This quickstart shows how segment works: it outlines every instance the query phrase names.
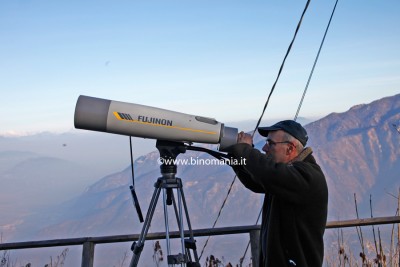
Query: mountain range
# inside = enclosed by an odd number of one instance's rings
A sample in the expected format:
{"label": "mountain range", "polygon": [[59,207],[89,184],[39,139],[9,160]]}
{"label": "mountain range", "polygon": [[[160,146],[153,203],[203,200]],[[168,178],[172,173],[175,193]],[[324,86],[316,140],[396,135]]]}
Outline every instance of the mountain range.
{"label": "mountain range", "polygon": [[[400,185],[399,175],[400,171],[400,94],[394,96],[382,98],[371,103],[358,105],[343,113],[333,113],[323,118],[305,125],[309,138],[308,146],[312,147],[317,161],[321,166],[326,176],[329,190],[329,220],[355,219],[354,195],[356,198],[361,217],[370,217],[370,196],[373,201],[373,211],[375,216],[392,216],[396,211],[397,200],[393,196],[397,195]],[[142,230],[132,203],[129,187],[132,183],[132,177],[130,165],[124,169],[108,175],[91,184],[80,194],[65,202],[47,206],[39,212],[31,213],[15,218],[16,222],[7,228],[3,225],[3,232],[7,231],[12,240],[21,241],[73,237],[138,233]],[[255,224],[262,204],[262,195],[250,192],[235,178],[232,170],[227,165],[204,164],[178,165],[177,177],[182,178],[185,195],[193,228],[209,228],[213,223],[231,184],[235,181],[216,227]],[[50,168],[56,168],[60,161],[54,158],[38,158],[33,153],[18,153],[9,151],[5,154],[0,154],[0,162],[13,165],[13,169],[5,168],[5,164],[0,164],[1,181],[10,194],[2,196],[2,202],[12,198],[11,192],[23,194],[24,188],[35,183],[45,183],[54,190],[53,194],[63,194],[66,188],[79,186],[80,176],[85,171],[75,163],[63,161],[59,179],[55,180],[45,175],[46,171],[54,173]],[[154,188],[154,183],[160,175],[157,150],[136,158],[134,163],[136,191],[144,214],[147,210]],[[217,252],[221,255],[236,255],[231,257],[233,262],[238,262],[247,243],[246,236],[214,238],[208,245],[206,253]],[[164,214],[161,201],[159,201],[150,230],[155,232],[164,230]],[[212,157],[202,152],[190,152],[179,155],[181,160],[210,162]],[[30,181],[29,176],[39,176],[29,172],[29,164],[36,165],[43,170],[42,177],[43,181]],[[264,141],[257,133],[254,141],[257,148],[262,148]],[[145,253],[142,257],[149,258],[152,250]],[[199,248],[204,243],[204,239],[198,240]],[[204,145],[208,148],[215,149],[212,145]]]}

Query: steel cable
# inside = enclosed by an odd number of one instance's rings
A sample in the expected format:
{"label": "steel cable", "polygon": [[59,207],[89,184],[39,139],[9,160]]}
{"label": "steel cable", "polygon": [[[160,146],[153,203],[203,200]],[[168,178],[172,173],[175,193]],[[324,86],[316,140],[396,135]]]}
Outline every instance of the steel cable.
{"label": "steel cable", "polygon": [[[311,0],[308,0],[301,16],[300,20],[297,25],[294,36],[293,37],[286,52],[285,56],[278,72],[278,74],[274,83],[271,89],[266,102],[263,108],[263,110],[255,128],[252,135],[254,138],[254,135],[261,121],[273,92],[274,92],[275,88],[280,76],[287,58],[290,52],[292,47],[295,40],[301,24],[306,11],[307,11],[309,4]],[[228,190],[228,192],[218,213],[217,219],[215,221],[212,228],[214,228],[221,214],[223,207],[224,207],[228,197],[236,180],[237,176],[235,175],[233,180]],[[209,235],[202,249],[199,259],[201,259],[201,258],[210,238],[210,236]],[[258,219],[257,221],[256,225],[258,223]]]}
{"label": "steel cable", "polygon": [[316,64],[319,58],[320,53],[326,37],[328,31],[334,14],[335,12],[338,1],[339,0],[336,0],[336,1],[327,26],[322,40],[316,57],[311,71],[306,85],[300,102],[295,116],[294,119],[296,121],[302,105],[303,101],[313,74]]}
{"label": "steel cable", "polygon": [[[338,0],[336,0],[334,7],[327,26],[322,40],[319,49],[315,60],[310,74],[304,91],[300,102],[295,116],[294,119],[296,122],[301,107],[307,91],[308,87],[314,71],[317,62],[319,58],[320,53],[326,37],[328,31],[334,14],[337,6]],[[250,244],[250,241],[249,241],[246,248],[243,257],[240,259],[244,259],[246,254],[247,254],[248,248]],[[259,221],[262,208],[255,224],[256,225],[257,225]],[[255,132],[259,125],[259,124],[258,124],[255,130]],[[259,123],[260,123],[261,119],[260,117]],[[265,111],[265,107],[264,109],[263,113]],[[254,137],[254,132],[253,135]]]}

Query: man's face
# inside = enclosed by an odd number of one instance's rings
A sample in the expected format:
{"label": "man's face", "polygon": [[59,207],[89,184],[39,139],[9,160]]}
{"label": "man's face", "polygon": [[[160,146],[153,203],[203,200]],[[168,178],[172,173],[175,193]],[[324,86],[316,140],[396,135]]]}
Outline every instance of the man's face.
{"label": "man's face", "polygon": [[272,131],[268,133],[267,140],[268,140],[262,149],[266,154],[267,155],[271,157],[276,163],[285,163],[289,162],[288,151],[288,146],[290,146],[290,144],[284,142],[288,141],[284,139],[284,132],[280,130],[276,131]]}

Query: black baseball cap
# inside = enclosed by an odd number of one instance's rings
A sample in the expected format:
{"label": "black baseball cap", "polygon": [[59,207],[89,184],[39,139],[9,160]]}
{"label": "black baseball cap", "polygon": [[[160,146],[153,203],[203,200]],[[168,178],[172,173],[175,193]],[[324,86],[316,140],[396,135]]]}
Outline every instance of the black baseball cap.
{"label": "black baseball cap", "polygon": [[308,136],[306,131],[300,124],[295,121],[291,120],[285,120],[277,123],[269,127],[260,127],[258,128],[258,132],[263,136],[267,137],[269,132],[272,131],[282,130],[288,133],[294,137],[298,140],[305,146],[307,142],[308,138]]}

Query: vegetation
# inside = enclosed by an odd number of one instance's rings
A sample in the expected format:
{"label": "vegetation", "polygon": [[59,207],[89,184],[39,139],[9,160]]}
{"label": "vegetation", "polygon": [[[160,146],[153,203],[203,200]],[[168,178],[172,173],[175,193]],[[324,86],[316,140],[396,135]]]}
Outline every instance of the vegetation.
{"label": "vegetation", "polygon": [[45,265],[44,267],[60,267],[64,266],[64,264],[67,254],[69,250],[68,248],[67,248],[63,250],[60,255],[58,255],[54,261],[53,263],[53,259],[50,255],[50,263]]}
{"label": "vegetation", "polygon": [[[33,266],[30,262],[21,264],[22,263],[17,263],[18,259],[13,259],[12,260],[10,251],[6,250],[4,250],[0,258],[0,267],[33,267]],[[58,254],[54,260],[52,256],[50,256],[50,262],[44,265],[44,267],[63,267],[69,250],[70,249],[66,248],[59,255]]]}
{"label": "vegetation", "polygon": [[[395,235],[396,225],[393,224],[390,233],[390,240],[389,245],[384,242],[381,236],[381,231],[379,227],[375,231],[375,226],[371,225],[372,240],[365,240],[365,234],[360,226],[356,226],[356,228],[358,239],[361,249],[357,256],[355,256],[351,246],[346,242],[344,240],[343,229],[338,229],[337,238],[337,256],[327,255],[325,259],[326,266],[331,267],[336,267],[347,266],[351,267],[355,266],[370,267],[376,266],[381,267],[396,267],[400,266],[400,224],[397,224],[397,239]],[[400,202],[400,188],[399,191],[398,196],[394,196],[397,200],[397,209],[394,215],[399,216]],[[359,219],[356,194],[354,194],[355,208],[357,217]],[[370,208],[371,218],[373,218],[372,203],[372,198],[370,195]]]}
{"label": "vegetation", "polygon": [[[382,232],[380,227],[371,226],[371,231],[366,233],[360,226],[355,226],[359,245],[359,253],[350,238],[345,239],[343,228],[337,229],[337,241],[331,243],[333,249],[331,253],[326,253],[324,266],[331,267],[376,267],[389,267],[400,266],[400,224],[392,224],[389,235],[388,230],[384,235],[386,239],[382,238]],[[229,261],[226,265],[224,257],[220,259],[211,254],[205,261],[202,267],[252,267],[251,258],[247,264],[243,264],[244,258],[240,259],[240,264],[232,265]],[[31,267],[31,263],[17,264],[17,259],[12,259],[11,251],[1,251],[0,258],[0,267]],[[69,249],[65,248],[56,258],[50,257],[50,262],[44,265],[44,267],[60,267],[64,266]],[[164,256],[162,248],[159,241],[153,243],[153,257],[154,266],[159,267],[164,260]],[[399,217],[400,201],[400,187],[399,189],[398,196],[392,195],[397,201],[397,207],[395,215]],[[125,252],[124,256],[117,266],[122,267],[126,266],[126,262],[128,252]],[[355,211],[359,220],[357,200],[355,193],[354,195]],[[370,213],[372,219],[373,217],[372,198],[370,195]],[[0,243],[2,243],[2,235],[0,235]],[[373,237],[366,238],[368,234]]]}
{"label": "vegetation", "polygon": [[154,250],[153,256],[153,260],[155,263],[157,267],[159,266],[161,261],[163,261],[163,254],[161,246],[159,242],[160,241],[156,241],[153,245],[153,252]]}

